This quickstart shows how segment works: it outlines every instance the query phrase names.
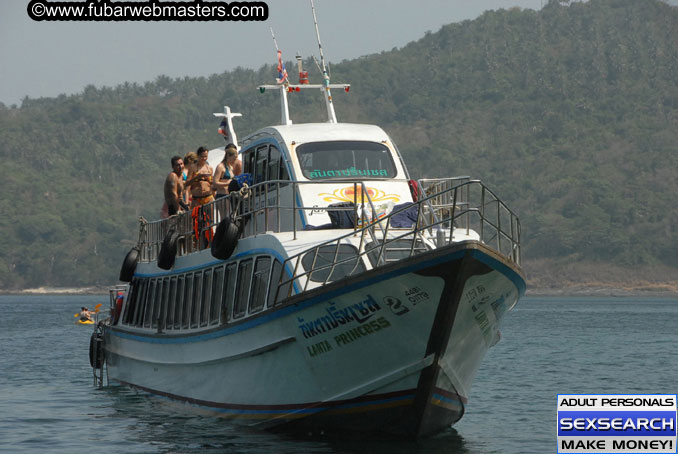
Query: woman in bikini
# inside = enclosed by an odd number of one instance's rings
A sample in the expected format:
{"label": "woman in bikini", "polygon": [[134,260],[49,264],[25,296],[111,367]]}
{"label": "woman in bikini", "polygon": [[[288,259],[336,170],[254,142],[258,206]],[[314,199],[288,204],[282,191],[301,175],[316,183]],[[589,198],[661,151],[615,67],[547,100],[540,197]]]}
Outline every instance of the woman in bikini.
{"label": "woman in bikini", "polygon": [[192,151],[185,154],[184,159],[185,168],[184,169],[183,178],[184,188],[183,199],[186,204],[190,206],[191,204],[191,187],[187,184],[188,176],[196,167],[198,159],[195,151]]}
{"label": "woman in bikini", "polygon": [[191,194],[192,198],[191,203],[191,208],[207,204],[214,200],[212,188],[213,170],[207,161],[208,151],[205,147],[201,147],[197,150],[198,160],[197,165],[192,169],[187,178],[187,183],[190,187]]}
{"label": "woman in bikini", "polygon": [[212,186],[216,191],[216,199],[227,196],[228,194],[228,187],[233,178],[236,174],[234,168],[237,158],[238,153],[235,145],[229,144],[226,148],[224,157],[221,163],[217,166],[214,177],[214,181]]}

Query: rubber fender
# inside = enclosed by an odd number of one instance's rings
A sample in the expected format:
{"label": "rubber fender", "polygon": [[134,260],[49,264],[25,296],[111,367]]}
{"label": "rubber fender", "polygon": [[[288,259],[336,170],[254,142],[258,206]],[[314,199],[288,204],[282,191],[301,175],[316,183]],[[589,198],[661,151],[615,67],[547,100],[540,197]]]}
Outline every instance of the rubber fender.
{"label": "rubber fender", "polygon": [[135,271],[139,258],[140,251],[138,247],[134,247],[128,252],[123,261],[120,272],[119,276],[119,280],[123,282],[131,282],[134,275]]}
{"label": "rubber fender", "polygon": [[227,217],[218,224],[211,246],[211,253],[213,257],[224,261],[232,255],[237,245],[238,239],[241,233],[238,221],[234,221]]}
{"label": "rubber fender", "polygon": [[170,230],[164,238],[157,260],[158,267],[165,270],[169,270],[173,267],[177,252],[178,236],[174,230]]}
{"label": "rubber fender", "polygon": [[93,333],[90,339],[89,356],[90,364],[92,368],[99,369],[103,366],[104,360],[103,337],[99,334]]}

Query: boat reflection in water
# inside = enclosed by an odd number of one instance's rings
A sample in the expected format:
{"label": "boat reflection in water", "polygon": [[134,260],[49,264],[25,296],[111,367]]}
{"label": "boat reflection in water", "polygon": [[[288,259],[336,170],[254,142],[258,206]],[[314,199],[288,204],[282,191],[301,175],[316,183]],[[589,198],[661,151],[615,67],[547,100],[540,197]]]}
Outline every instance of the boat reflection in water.
{"label": "boat reflection in water", "polygon": [[269,451],[280,454],[317,453],[328,453],[337,452],[346,453],[423,454],[481,452],[474,444],[469,442],[452,428],[436,436],[414,441],[377,439],[361,437],[330,438],[320,433],[306,433],[301,436],[289,436],[285,433],[273,433],[246,427],[232,421],[205,413],[192,407],[188,412],[184,403],[165,399],[149,399],[143,394],[122,386],[109,386],[106,401],[114,412],[107,417],[126,425],[117,430],[129,446],[130,452],[180,452],[184,454],[236,452],[250,452],[257,453]]}

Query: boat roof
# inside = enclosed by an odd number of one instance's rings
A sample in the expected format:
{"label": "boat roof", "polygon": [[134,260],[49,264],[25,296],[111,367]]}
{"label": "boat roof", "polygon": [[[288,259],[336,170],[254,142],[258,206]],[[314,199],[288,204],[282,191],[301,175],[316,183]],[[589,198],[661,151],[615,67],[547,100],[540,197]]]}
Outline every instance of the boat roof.
{"label": "boat roof", "polygon": [[348,140],[355,140],[377,142],[390,142],[390,138],[383,129],[375,125],[346,123],[301,123],[303,124],[282,125],[266,127],[247,137],[243,140],[243,147],[246,147],[257,140],[270,135],[277,136],[284,142],[288,144],[293,142],[296,144],[323,141]]}

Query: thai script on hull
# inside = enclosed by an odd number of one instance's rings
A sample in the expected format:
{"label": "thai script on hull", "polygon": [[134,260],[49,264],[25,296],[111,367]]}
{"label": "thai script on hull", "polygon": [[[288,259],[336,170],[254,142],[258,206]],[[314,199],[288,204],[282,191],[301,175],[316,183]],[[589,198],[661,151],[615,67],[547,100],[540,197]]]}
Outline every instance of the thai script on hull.
{"label": "thai script on hull", "polygon": [[330,301],[329,306],[325,308],[326,314],[313,320],[306,321],[302,318],[298,318],[299,328],[306,339],[334,330],[334,329],[352,322],[363,323],[370,319],[375,313],[381,310],[381,307],[369,293],[366,299],[357,303],[353,303],[343,308],[336,307],[336,302]]}

